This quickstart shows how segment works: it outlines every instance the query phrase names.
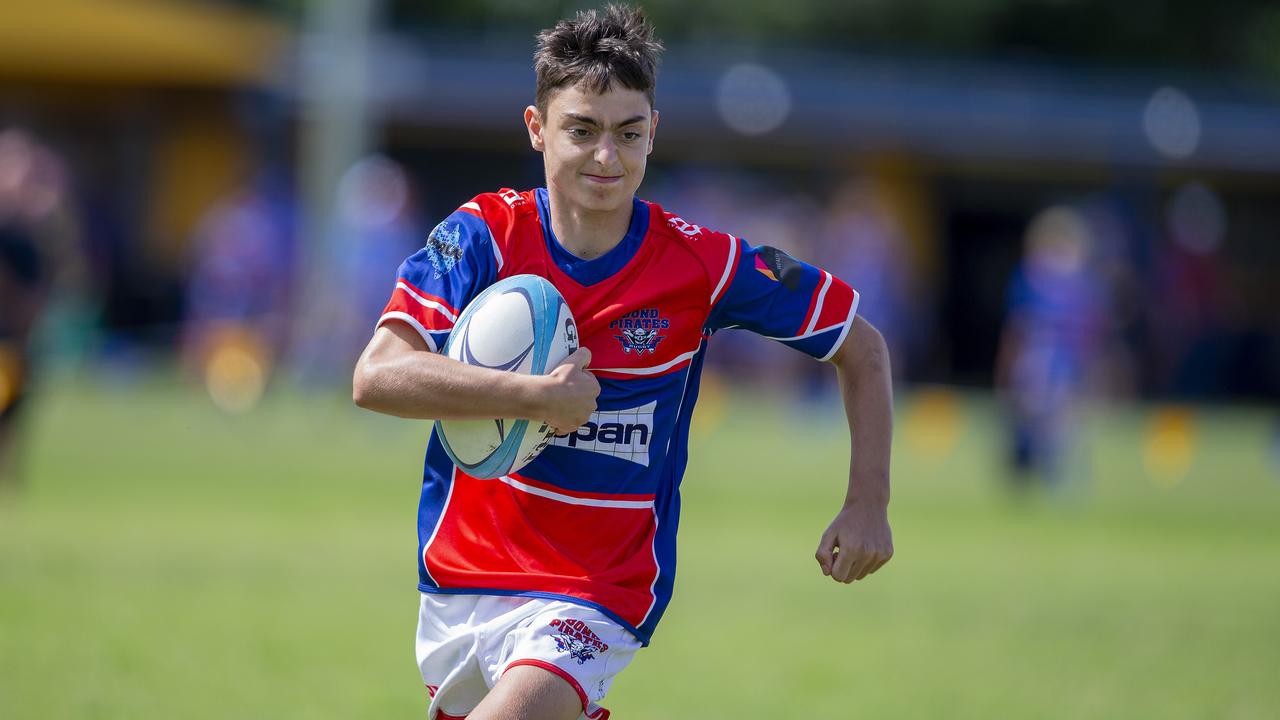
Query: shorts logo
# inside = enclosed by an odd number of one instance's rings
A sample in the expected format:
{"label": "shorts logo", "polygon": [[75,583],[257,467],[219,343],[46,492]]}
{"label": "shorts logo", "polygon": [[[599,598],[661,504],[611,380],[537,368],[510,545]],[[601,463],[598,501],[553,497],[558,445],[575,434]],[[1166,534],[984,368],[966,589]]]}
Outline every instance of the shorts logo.
{"label": "shorts logo", "polygon": [[552,445],[607,455],[648,467],[649,463],[649,447],[653,431],[656,400],[643,406],[621,410],[597,411],[590,416],[587,423],[572,432],[554,436],[551,440]]}
{"label": "shorts logo", "polygon": [[438,279],[452,270],[463,253],[460,242],[460,227],[445,220],[435,227],[428,238],[424,249],[435,271],[434,278]]}
{"label": "shorts logo", "polygon": [[656,353],[657,344],[666,337],[660,330],[670,329],[670,319],[661,317],[660,311],[655,307],[631,312],[610,323],[610,328],[621,333],[613,335],[622,345],[625,354],[629,354],[634,351],[638,355]]}
{"label": "shorts logo", "polygon": [[595,658],[597,653],[607,652],[609,647],[583,621],[571,618],[560,619],[556,618],[549,623],[549,627],[558,631],[552,636],[559,652],[567,652],[581,665]]}

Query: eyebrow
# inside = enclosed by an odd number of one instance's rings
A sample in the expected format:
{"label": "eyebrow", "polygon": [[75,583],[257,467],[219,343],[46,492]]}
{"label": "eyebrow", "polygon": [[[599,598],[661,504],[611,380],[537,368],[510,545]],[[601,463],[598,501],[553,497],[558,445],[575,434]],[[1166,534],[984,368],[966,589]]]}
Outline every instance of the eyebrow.
{"label": "eyebrow", "polygon": [[[592,117],[566,111],[565,116],[582,123],[599,128],[605,127],[599,121]],[[641,122],[647,118],[643,115],[637,115],[621,122],[616,127],[620,128]]]}

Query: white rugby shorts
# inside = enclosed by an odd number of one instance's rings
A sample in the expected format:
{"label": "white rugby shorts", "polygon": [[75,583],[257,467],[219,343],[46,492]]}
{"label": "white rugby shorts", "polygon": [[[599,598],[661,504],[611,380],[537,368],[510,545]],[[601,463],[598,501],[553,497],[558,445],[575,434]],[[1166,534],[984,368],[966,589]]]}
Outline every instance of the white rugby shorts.
{"label": "white rugby shorts", "polygon": [[583,703],[583,719],[606,720],[610,712],[596,704],[604,698],[615,676],[625,668],[641,645],[633,635],[598,610],[564,601],[536,598],[422,593],[416,643],[417,662],[431,698],[427,716],[432,720],[459,720],[472,711],[509,668],[521,665],[535,665],[558,675],[573,687]]}

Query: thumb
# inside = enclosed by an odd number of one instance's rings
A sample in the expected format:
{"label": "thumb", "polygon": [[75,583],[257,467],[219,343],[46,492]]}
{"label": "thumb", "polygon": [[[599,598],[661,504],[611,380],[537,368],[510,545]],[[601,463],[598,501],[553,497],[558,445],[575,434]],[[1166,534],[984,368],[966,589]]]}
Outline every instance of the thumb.
{"label": "thumb", "polygon": [[581,347],[566,358],[562,363],[572,365],[579,370],[585,370],[589,364],[591,359],[591,351],[585,347]]}
{"label": "thumb", "polygon": [[830,576],[834,562],[834,557],[833,553],[835,542],[834,536],[828,533],[824,533],[814,557],[819,563],[824,575]]}

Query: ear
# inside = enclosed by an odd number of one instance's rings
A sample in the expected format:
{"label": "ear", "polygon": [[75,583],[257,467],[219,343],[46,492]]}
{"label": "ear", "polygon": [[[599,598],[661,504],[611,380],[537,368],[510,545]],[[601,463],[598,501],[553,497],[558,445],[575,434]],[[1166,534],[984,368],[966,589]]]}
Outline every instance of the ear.
{"label": "ear", "polygon": [[651,154],[654,146],[654,140],[659,119],[659,112],[655,109],[651,111],[651,122],[648,141],[648,146],[646,154]]}
{"label": "ear", "polygon": [[541,152],[545,151],[544,128],[540,114],[535,106],[531,105],[526,107],[524,114],[524,122],[527,128],[531,145],[534,150]]}

